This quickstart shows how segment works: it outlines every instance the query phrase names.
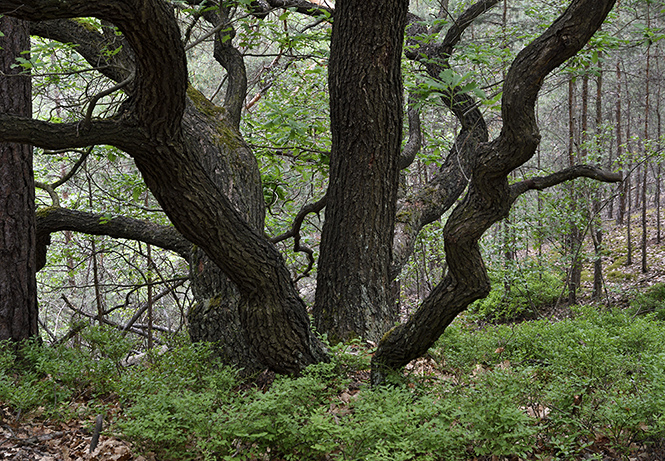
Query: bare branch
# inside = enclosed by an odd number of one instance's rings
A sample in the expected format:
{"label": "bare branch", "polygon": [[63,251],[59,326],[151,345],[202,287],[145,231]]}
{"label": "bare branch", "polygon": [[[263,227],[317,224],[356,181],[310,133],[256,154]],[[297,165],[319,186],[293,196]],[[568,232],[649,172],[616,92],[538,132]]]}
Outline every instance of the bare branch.
{"label": "bare branch", "polygon": [[81,131],[79,123],[53,123],[0,113],[0,141],[24,143],[51,150],[87,147],[93,145],[100,145],[104,144],[113,145],[124,150],[131,150],[141,146],[141,140],[145,139],[140,130],[135,126],[131,125],[124,120],[113,119],[91,120],[88,130]]}
{"label": "bare branch", "polygon": [[614,183],[623,181],[622,173],[616,173],[607,171],[592,165],[576,165],[547,176],[531,178],[514,184],[510,187],[513,200],[529,190],[543,190],[570,180],[582,177],[588,178],[607,183]]}
{"label": "bare branch", "polygon": [[85,151],[84,151],[80,157],[73,166],[70,171],[66,174],[60,179],[50,186],[55,189],[68,181],[78,170],[80,168],[91,153],[94,147],[95,146],[91,146]]}
{"label": "bare branch", "polygon": [[[71,43],[76,45],[74,49],[81,56],[91,65],[93,69],[87,69],[79,72],[86,72],[90,70],[96,70],[112,80],[118,82],[124,80],[135,66],[133,54],[128,46],[123,47],[124,40],[122,37],[114,36],[115,43],[111,43],[106,36],[74,20],[66,19],[55,19],[46,21],[30,22],[30,34],[65,43]],[[109,50],[113,53],[103,53],[102,50]]]}
{"label": "bare branch", "polygon": [[470,25],[481,15],[485,13],[491,8],[498,3],[499,0],[481,0],[465,10],[448,30],[442,43],[438,48],[441,55],[447,59],[452,52],[452,50],[459,42],[463,34]]}
{"label": "bare branch", "polygon": [[320,212],[327,205],[327,196],[324,195],[321,199],[313,203],[305,205],[296,216],[292,225],[291,229],[287,232],[271,239],[271,243],[277,243],[287,239],[293,237],[294,241],[293,247],[293,251],[306,253],[308,257],[308,265],[304,272],[296,279],[296,281],[309,275],[315,261],[314,262],[313,250],[310,248],[300,244],[300,229],[307,214]]}
{"label": "bare branch", "polygon": [[[149,307],[149,303],[146,302],[141,306],[127,323],[122,327],[122,331],[127,331],[131,329],[134,324]],[[183,279],[178,281],[172,286],[166,288],[152,298],[152,302],[156,301],[161,298],[174,291],[178,287],[182,285],[186,280]]]}
{"label": "bare branch", "polygon": [[408,107],[407,111],[408,121],[408,139],[401,153],[399,161],[399,169],[402,170],[411,165],[422,146],[422,139],[419,110],[416,106],[416,97],[410,92],[408,100]]}
{"label": "bare branch", "polygon": [[150,136],[171,137],[180,133],[181,122],[185,107],[187,79],[186,55],[180,39],[180,30],[171,10],[164,2],[157,0],[143,0],[138,17],[135,2],[127,0],[100,0],[93,2],[85,0],[0,0],[0,13],[30,21],[36,21],[82,17],[95,17],[113,24],[121,31],[132,49],[136,58],[136,91],[132,100],[132,113],[143,126]]}
{"label": "bare branch", "polygon": [[90,99],[88,107],[84,119],[81,123],[81,127],[86,131],[90,126],[91,121],[94,109],[97,103],[100,99],[113,93],[127,86],[134,80],[135,74],[131,73],[127,78],[112,87],[102,91]]}
{"label": "bare branch", "polygon": [[[97,315],[90,314],[75,307],[68,299],[64,294],[61,297],[69,308],[76,313],[83,316],[93,320],[98,321],[107,325],[111,326],[120,331],[123,331],[123,326],[108,319],[104,318],[99,319]],[[136,328],[131,328],[129,331],[133,333],[147,338],[148,334],[141,330]],[[158,344],[162,344],[163,342],[155,338],[151,339]]]}
{"label": "bare branch", "polygon": [[54,232],[66,230],[81,232],[94,235],[105,235],[116,238],[121,238],[140,241],[179,253],[184,258],[188,258],[193,245],[171,226],[164,226],[136,219],[124,217],[110,217],[106,215],[79,211],[55,207],[38,209],[36,216],[37,240],[42,243],[38,246],[38,253],[44,255],[43,260],[45,264],[45,253],[49,235]]}
{"label": "bare branch", "polygon": [[267,3],[274,8],[292,8],[299,13],[312,16],[330,16],[334,15],[334,9],[325,2],[325,6],[319,3],[315,3],[304,0],[267,0]]}

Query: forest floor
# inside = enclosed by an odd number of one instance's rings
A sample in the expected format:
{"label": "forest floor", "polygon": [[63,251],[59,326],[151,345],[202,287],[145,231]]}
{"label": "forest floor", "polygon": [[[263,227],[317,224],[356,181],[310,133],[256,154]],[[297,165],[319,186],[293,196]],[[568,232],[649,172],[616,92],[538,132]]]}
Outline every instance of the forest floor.
{"label": "forest floor", "polygon": [[[77,408],[84,408],[92,403],[92,396],[80,395],[70,403],[67,416],[55,419],[51,413],[46,417],[42,408],[25,415],[0,402],[0,460],[35,461],[76,461],[101,460],[124,461],[157,461],[153,453],[138,454],[132,444],[115,437],[108,432],[102,432],[95,450],[90,452],[91,441],[93,437],[94,417],[89,416],[90,412],[78,412]],[[625,227],[606,233],[605,240],[609,251],[603,259],[606,285],[604,304],[625,308],[635,293],[659,282],[665,282],[665,244],[657,245],[655,239],[649,241],[647,259],[648,271],[643,273],[641,269],[641,252],[637,246],[640,242],[639,228],[634,229],[633,243],[637,247],[633,251],[633,263],[626,266],[626,244]],[[653,450],[635,448],[629,458],[618,456],[614,458],[611,450],[604,450],[600,459],[604,460],[625,459],[632,461],[646,461],[665,460],[665,451],[654,452]],[[361,373],[354,376],[355,389],[346,389],[340,396],[341,401],[348,400],[363,386],[368,385],[369,373]],[[436,368],[431,366],[428,359],[418,359],[407,366],[408,373],[437,373]],[[591,302],[592,279],[590,268],[586,266],[580,303]],[[542,314],[555,321],[567,317],[570,311],[566,305],[557,305]],[[105,411],[123,413],[120,404],[112,394],[104,404]],[[469,459],[499,461],[520,459],[489,456]],[[542,456],[528,459],[557,459]],[[79,413],[87,416],[76,417]]]}

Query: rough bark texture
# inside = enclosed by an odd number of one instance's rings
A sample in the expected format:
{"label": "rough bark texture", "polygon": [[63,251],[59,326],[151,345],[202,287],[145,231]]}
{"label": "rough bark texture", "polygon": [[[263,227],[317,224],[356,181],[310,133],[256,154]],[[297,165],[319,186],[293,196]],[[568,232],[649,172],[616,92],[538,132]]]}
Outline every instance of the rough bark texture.
{"label": "rough bark texture", "polygon": [[[480,143],[488,142],[488,133],[486,123],[478,106],[470,96],[453,87],[441,95],[442,102],[450,109],[460,122],[461,128],[450,151],[441,166],[438,173],[423,187],[413,191],[398,203],[393,242],[393,260],[391,274],[393,278],[397,277],[412,254],[417,237],[424,226],[440,218],[458,199],[467,187],[471,173],[470,164]],[[427,41],[423,42],[421,37],[437,33],[436,29],[427,30],[416,15],[409,14],[409,25],[406,30],[408,49],[406,53],[408,58],[421,62],[429,76],[434,79],[439,79],[439,75],[445,68],[450,68],[449,59],[454,48],[459,42],[464,32],[476,18],[490,9],[499,0],[482,0],[467,9],[455,22],[447,32],[442,42],[438,44]]]}
{"label": "rough bark texture", "polygon": [[332,143],[326,213],[321,242],[315,303],[313,312],[317,329],[335,342],[359,337],[376,341],[396,320],[396,306],[390,291],[390,266],[398,184],[403,102],[400,66],[408,2],[404,0],[384,0],[376,2],[363,2],[356,0],[342,0],[336,4],[331,43],[329,73]]}
{"label": "rough bark texture", "polygon": [[[264,225],[264,209],[262,188],[256,160],[235,129],[222,121],[226,111],[213,105],[200,93],[190,87],[188,93],[193,104],[187,108],[183,122],[188,137],[197,140],[202,163],[212,180],[225,195],[254,231],[261,232]],[[264,368],[256,351],[252,351],[248,338],[243,332],[239,308],[242,299],[238,288],[200,248],[194,248],[189,256],[191,283],[196,302],[187,315],[190,337],[195,341],[211,341],[224,362],[239,366],[245,375],[253,374]]]}
{"label": "rough bark texture", "polygon": [[[32,147],[24,144],[0,142],[0,340],[21,340],[38,334],[38,318],[35,275],[36,269],[35,247],[34,184],[32,165]],[[0,39],[0,70],[4,75],[0,76],[0,112],[31,117],[31,84],[29,75],[17,76],[23,69],[15,66],[17,57],[26,57],[20,53],[29,49],[30,43],[27,23],[8,17],[0,17],[0,30],[3,35]]]}
{"label": "rough bark texture", "polygon": [[[131,1],[36,0],[28,1],[0,0],[0,11],[28,20],[64,19],[83,16],[94,16],[112,23],[120,29],[134,53],[136,64],[135,89],[123,106],[123,112],[112,119],[92,120],[83,129],[77,124],[53,124],[0,114],[0,140],[28,142],[48,148],[79,147],[94,144],[110,144],[124,150],[133,157],[148,186],[180,233],[203,250],[230,278],[238,287],[240,298],[239,313],[242,335],[249,343],[250,353],[259,359],[262,365],[282,373],[297,373],[309,364],[327,359],[324,348],[311,331],[305,306],[292,283],[289,272],[276,248],[266,240],[260,230],[248,223],[207,169],[199,133],[194,133],[183,119],[186,109],[187,74],[184,48],[181,42],[177,23],[166,4],[158,0],[145,0],[139,5]],[[242,147],[241,137],[223,113],[214,112],[208,115],[220,121],[213,131],[229,146]],[[239,152],[231,147],[230,154]]]}
{"label": "rough bark texture", "polygon": [[478,246],[478,240],[491,225],[507,216],[510,206],[525,186],[523,182],[509,187],[507,175],[533,156],[540,139],[534,108],[538,93],[544,79],[551,71],[580,50],[598,28],[614,5],[614,0],[575,0],[562,16],[543,34],[518,54],[506,77],[502,102],[502,116],[504,124],[500,135],[492,142],[479,145],[471,162],[471,173],[469,187],[465,198],[453,211],[444,228],[445,249],[449,272],[406,323],[393,328],[382,339],[372,360],[372,380],[375,385],[384,381],[386,369],[398,368],[425,353],[455,317],[473,301],[488,294],[490,285]]}

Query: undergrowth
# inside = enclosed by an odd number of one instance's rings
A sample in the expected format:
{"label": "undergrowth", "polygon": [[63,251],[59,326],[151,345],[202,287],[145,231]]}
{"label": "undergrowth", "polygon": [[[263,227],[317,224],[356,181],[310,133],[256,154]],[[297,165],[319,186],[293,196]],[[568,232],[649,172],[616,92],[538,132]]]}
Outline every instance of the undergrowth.
{"label": "undergrowth", "polygon": [[665,438],[665,325],[653,314],[635,316],[629,311],[603,311],[585,307],[576,309],[571,318],[555,323],[544,320],[480,328],[458,321],[452,324],[421,364],[388,386],[371,390],[366,380],[370,354],[357,343],[333,347],[333,361],[313,366],[296,378],[278,376],[268,388],[253,387],[240,380],[236,371],[217,363],[209,346],[184,344],[129,368],[121,364],[134,345],[120,335],[100,327],[88,329],[80,346],[51,348],[29,343],[20,354],[23,358],[16,367],[14,352],[5,345],[0,354],[0,400],[26,416],[39,409],[51,418],[73,416],[68,408],[85,396],[90,413],[111,402],[119,409],[108,414],[111,431],[161,460],[382,460],[461,460],[497,456],[531,459],[601,459],[608,456],[627,459],[634,450],[661,447]]}

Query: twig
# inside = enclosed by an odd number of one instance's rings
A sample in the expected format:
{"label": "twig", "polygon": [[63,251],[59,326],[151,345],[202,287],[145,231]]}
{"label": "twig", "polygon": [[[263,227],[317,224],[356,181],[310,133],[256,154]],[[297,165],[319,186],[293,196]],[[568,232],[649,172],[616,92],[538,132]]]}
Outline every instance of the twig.
{"label": "twig", "polygon": [[277,243],[287,239],[293,237],[294,241],[293,247],[293,251],[307,254],[308,260],[308,265],[304,272],[294,280],[297,281],[307,276],[308,276],[314,264],[313,250],[310,248],[300,244],[300,230],[305,217],[310,213],[318,213],[327,205],[327,195],[324,195],[321,199],[316,202],[306,205],[302,208],[295,218],[291,229],[287,232],[271,239],[271,243]]}
{"label": "twig", "polygon": [[82,122],[82,128],[85,130],[89,129],[91,122],[93,112],[96,105],[99,100],[104,97],[111,94],[116,91],[121,89],[126,86],[134,80],[135,74],[133,71],[126,79],[120,82],[112,87],[105,90],[99,93],[91,98],[86,113],[84,120]]}

